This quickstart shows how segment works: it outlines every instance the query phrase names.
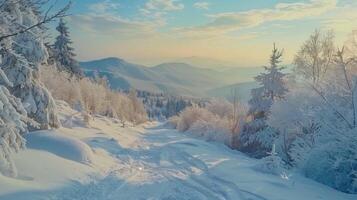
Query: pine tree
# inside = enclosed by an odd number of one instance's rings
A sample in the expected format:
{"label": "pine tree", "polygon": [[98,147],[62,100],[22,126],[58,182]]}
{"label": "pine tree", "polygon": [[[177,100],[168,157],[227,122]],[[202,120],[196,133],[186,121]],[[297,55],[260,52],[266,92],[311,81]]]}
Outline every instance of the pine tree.
{"label": "pine tree", "polygon": [[69,31],[67,26],[63,19],[60,19],[59,23],[56,29],[59,33],[59,36],[56,37],[56,40],[53,46],[54,55],[54,59],[57,63],[57,67],[61,70],[66,71],[78,77],[84,76],[83,75],[83,73],[78,63],[74,58],[76,55],[74,52],[74,48],[71,47],[72,41],[71,42]]}
{"label": "pine tree", "polygon": [[262,159],[256,168],[260,171],[267,173],[270,173],[275,175],[279,175],[283,176],[284,174],[284,168],[285,164],[282,160],[278,155],[275,149],[275,144],[273,144],[272,147],[271,151],[267,153],[268,155]]}
{"label": "pine tree", "polygon": [[[5,39],[1,41],[0,55],[1,59],[0,66],[3,71],[12,85],[7,87],[11,94],[20,99],[26,110],[29,117],[33,119],[41,125],[38,127],[45,129],[51,126],[53,127],[58,126],[59,123],[56,116],[54,100],[46,89],[39,80],[39,69],[47,59],[48,53],[44,44],[43,38],[43,27],[39,26],[31,29],[31,31],[24,32]],[[5,1],[0,8],[0,18],[1,29],[2,34],[15,33],[20,29],[24,27],[28,27],[38,23],[41,17],[36,3],[30,0],[22,0],[18,1]]]}
{"label": "pine tree", "polygon": [[11,156],[11,152],[16,152],[25,147],[25,139],[21,136],[27,131],[27,127],[26,123],[31,121],[27,117],[26,111],[23,107],[21,101],[12,95],[10,93],[7,89],[6,86],[12,87],[14,85],[9,81],[4,72],[0,68],[0,78],[1,82],[0,87],[0,144],[0,173],[7,176],[13,177],[17,177],[17,172]]}
{"label": "pine tree", "polygon": [[284,80],[285,74],[281,71],[285,68],[277,66],[281,62],[282,52],[277,49],[274,43],[274,47],[270,59],[270,67],[264,67],[266,72],[259,75],[254,79],[262,86],[252,90],[252,98],[249,102],[250,107],[249,114],[253,116],[254,119],[265,119],[269,112],[270,108],[274,101],[278,100],[283,99],[288,90],[285,85]]}
{"label": "pine tree", "polygon": [[[260,141],[260,139],[267,139],[266,135],[262,136],[257,133],[264,131],[267,127],[266,120],[270,112],[270,108],[275,101],[283,99],[288,90],[284,82],[285,74],[281,71],[285,68],[279,66],[283,53],[281,50],[278,50],[275,45],[275,43],[270,58],[270,66],[264,67],[266,71],[254,78],[259,83],[260,87],[252,90],[251,93],[252,97],[249,101],[249,107],[248,115],[251,117],[252,121],[248,123],[243,127],[243,131],[240,139],[244,150],[252,153],[259,157],[263,156],[264,152],[266,152],[266,149],[257,150],[256,148],[260,146],[262,143],[266,144],[266,141]],[[265,133],[274,136],[273,132],[270,130]],[[270,146],[265,148],[271,148]]]}

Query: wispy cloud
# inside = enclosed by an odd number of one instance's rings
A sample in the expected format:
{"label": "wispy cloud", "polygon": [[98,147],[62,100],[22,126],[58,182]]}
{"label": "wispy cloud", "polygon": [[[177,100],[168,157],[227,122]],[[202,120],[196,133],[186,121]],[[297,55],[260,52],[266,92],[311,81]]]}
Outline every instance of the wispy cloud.
{"label": "wispy cloud", "polygon": [[88,6],[89,10],[90,10],[95,13],[104,13],[112,11],[118,9],[120,5],[119,3],[116,3],[110,0],[105,0],[105,1],[97,3],[91,4]]}
{"label": "wispy cloud", "polygon": [[99,3],[90,4],[88,8],[91,12],[84,14],[71,16],[70,21],[73,26],[91,33],[116,37],[120,39],[140,37],[157,34],[157,28],[163,26],[167,23],[165,17],[168,12],[184,9],[184,5],[177,0],[149,0],[143,4],[139,11],[140,11],[139,15],[133,18],[125,18],[121,16],[119,11],[120,5],[112,0],[106,0]]}
{"label": "wispy cloud", "polygon": [[[357,19],[357,15],[356,8],[352,6],[347,6],[343,5],[341,6],[336,8],[334,12],[329,15],[325,16],[322,20],[322,27],[325,28],[329,29],[333,29],[337,32],[349,32],[352,30],[357,30],[357,25],[356,23]],[[355,1],[355,5],[357,5]]]}
{"label": "wispy cloud", "polygon": [[212,5],[210,3],[206,2],[197,2],[193,4],[194,7],[198,9],[201,9],[208,10],[210,5]]}
{"label": "wispy cloud", "polygon": [[310,0],[309,2],[293,3],[281,3],[277,4],[274,8],[270,9],[258,9],[240,12],[231,12],[221,13],[208,16],[212,18],[211,22],[200,26],[191,27],[187,28],[182,28],[175,31],[181,31],[181,32],[187,35],[195,36],[204,35],[213,35],[222,34],[228,32],[245,28],[250,28],[258,26],[266,22],[277,21],[287,21],[301,19],[314,16],[318,16],[336,7],[336,0]]}
{"label": "wispy cloud", "polygon": [[121,17],[108,14],[107,15],[101,14],[103,15],[93,14],[88,14],[86,15],[76,15],[70,17],[70,21],[71,25],[88,33],[92,33],[104,36],[110,36],[115,37],[119,39],[118,37],[122,38],[137,37],[144,37],[155,32],[156,27],[156,23],[137,21],[126,19],[121,18]]}
{"label": "wispy cloud", "polygon": [[178,0],[150,0],[145,4],[145,8],[143,9],[146,9],[150,11],[155,11],[159,10],[166,11],[180,10],[184,9],[184,4],[178,2]]}
{"label": "wispy cloud", "polygon": [[154,21],[158,24],[162,26],[166,24],[166,16],[169,12],[178,11],[184,9],[184,5],[182,2],[181,4],[179,0],[148,0],[140,10],[141,14],[148,19]]}
{"label": "wispy cloud", "polygon": [[[214,6],[205,4],[212,1],[204,0],[187,1],[181,0],[147,0],[135,1],[135,5],[124,3],[132,1],[106,0],[86,7],[91,10],[81,15],[70,16],[70,24],[73,28],[72,32],[76,47],[79,51],[82,58],[101,57],[110,55],[156,62],[168,58],[194,56],[218,58],[218,59],[238,61],[243,65],[259,65],[265,62],[269,52],[265,50],[271,47],[271,42],[278,40],[279,45],[286,49],[286,60],[290,61],[301,43],[315,28],[326,28],[335,30],[338,43],[344,42],[346,35],[357,28],[355,21],[357,20],[357,1],[353,0],[297,0],[292,3],[283,3],[271,4],[267,7],[241,11],[230,12],[233,8],[229,8],[225,5],[217,10],[218,4]],[[207,10],[214,14],[202,16],[191,22],[192,14],[183,16],[181,11],[190,6],[184,13],[196,12],[194,16],[203,14],[192,8]],[[182,2],[191,2],[186,5]],[[219,3],[225,4],[225,0]],[[120,12],[127,8],[131,9]],[[179,21],[175,17],[180,17]]]}

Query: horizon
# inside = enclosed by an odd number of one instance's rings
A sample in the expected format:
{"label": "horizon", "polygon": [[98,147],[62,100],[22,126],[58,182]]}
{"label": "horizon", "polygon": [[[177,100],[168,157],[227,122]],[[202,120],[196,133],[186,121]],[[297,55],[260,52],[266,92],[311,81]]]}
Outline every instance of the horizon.
{"label": "horizon", "polygon": [[[257,67],[266,65],[274,42],[278,48],[284,49],[283,64],[291,64],[294,56],[300,46],[315,29],[326,30],[334,29],[337,44],[342,45],[357,26],[352,22],[357,19],[357,15],[354,11],[357,7],[357,2],[350,0],[258,0],[254,1],[230,0],[221,1],[215,0],[192,1],[186,0],[141,0],[137,1],[119,0],[88,0],[74,0],[70,11],[71,15],[65,19],[69,26],[73,44],[78,55],[77,60],[86,61],[109,57],[117,57],[131,62],[149,66],[154,66],[159,64],[192,57],[203,59],[208,58],[223,63],[230,63],[236,67]],[[59,2],[57,6],[61,6],[67,1]],[[53,31],[53,36],[57,35]]]}

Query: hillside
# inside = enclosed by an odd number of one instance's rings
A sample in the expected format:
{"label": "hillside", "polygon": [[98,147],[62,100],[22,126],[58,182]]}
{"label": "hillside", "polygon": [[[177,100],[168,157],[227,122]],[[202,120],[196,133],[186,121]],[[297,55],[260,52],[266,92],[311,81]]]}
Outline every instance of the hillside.
{"label": "hillside", "polygon": [[246,103],[249,100],[250,96],[251,89],[258,87],[258,84],[255,82],[246,82],[244,83],[239,83],[221,87],[215,88],[208,91],[207,92],[208,95],[214,97],[225,98],[231,100],[232,100],[235,91],[237,95],[239,100]]}
{"label": "hillside", "polygon": [[208,92],[216,88],[254,80],[252,78],[260,72],[262,68],[232,68],[221,70],[206,69],[203,67],[198,67],[183,63],[165,63],[152,67],[148,67],[141,65],[130,63],[118,58],[107,58],[103,59],[85,62],[81,62],[80,64],[88,76],[93,76],[95,72],[107,77],[113,89],[126,89],[133,88],[153,92],[162,92],[177,95],[202,96],[210,96],[211,92]]}
{"label": "hillside", "polygon": [[225,61],[217,59],[210,58],[204,57],[190,56],[192,57],[188,57],[178,58],[172,61],[173,62],[186,63],[200,68],[211,69],[221,71],[226,70],[237,67],[237,64],[230,62]]}

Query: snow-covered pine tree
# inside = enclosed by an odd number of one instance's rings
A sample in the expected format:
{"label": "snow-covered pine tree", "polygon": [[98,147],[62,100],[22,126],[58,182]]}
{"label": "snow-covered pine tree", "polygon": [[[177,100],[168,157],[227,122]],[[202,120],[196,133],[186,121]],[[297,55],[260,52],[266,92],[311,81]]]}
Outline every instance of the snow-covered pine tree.
{"label": "snow-covered pine tree", "polygon": [[51,126],[55,127],[59,125],[55,110],[55,104],[51,95],[42,84],[39,80],[39,75],[38,71],[41,66],[47,59],[48,54],[43,41],[43,28],[41,22],[45,23],[47,18],[41,18],[38,7],[40,6],[38,1],[26,0],[10,0],[8,1],[3,1],[0,8],[0,26],[2,35],[11,35],[11,37],[1,38],[1,47],[0,52],[1,60],[0,67],[4,72],[11,83],[12,87],[7,87],[11,94],[19,98],[26,110],[29,117],[33,119],[40,124],[40,128],[45,129]]}
{"label": "snow-covered pine tree", "polygon": [[17,171],[12,159],[11,154],[12,152],[16,152],[25,147],[25,139],[21,136],[27,131],[27,127],[26,123],[31,121],[27,117],[27,113],[23,107],[21,101],[12,95],[5,86],[12,87],[13,85],[7,78],[5,73],[0,68],[0,174],[12,177],[17,177]]}
{"label": "snow-covered pine tree", "polygon": [[71,47],[72,42],[70,38],[70,34],[67,26],[64,20],[60,19],[59,23],[56,29],[59,33],[53,46],[54,59],[57,64],[58,69],[62,71],[66,71],[78,77],[82,77],[83,73],[78,63],[75,59],[76,54],[74,52],[74,48]]}
{"label": "snow-covered pine tree", "polygon": [[267,153],[267,156],[260,160],[260,162],[256,167],[256,169],[263,172],[272,174],[277,175],[283,175],[284,171],[284,167],[285,163],[282,160],[278,155],[275,149],[275,144],[273,144],[272,147],[271,151]]}
{"label": "snow-covered pine tree", "polygon": [[240,138],[240,143],[242,150],[252,154],[253,156],[262,157],[271,147],[275,133],[274,131],[269,128],[266,123],[266,120],[269,114],[271,106],[275,101],[283,99],[288,90],[284,82],[285,74],[281,71],[285,68],[279,66],[283,54],[282,50],[277,50],[275,43],[270,58],[270,66],[264,67],[266,71],[254,78],[259,83],[260,87],[252,90],[251,93],[252,97],[249,101],[249,109],[248,114],[251,118],[251,121],[244,125]]}

